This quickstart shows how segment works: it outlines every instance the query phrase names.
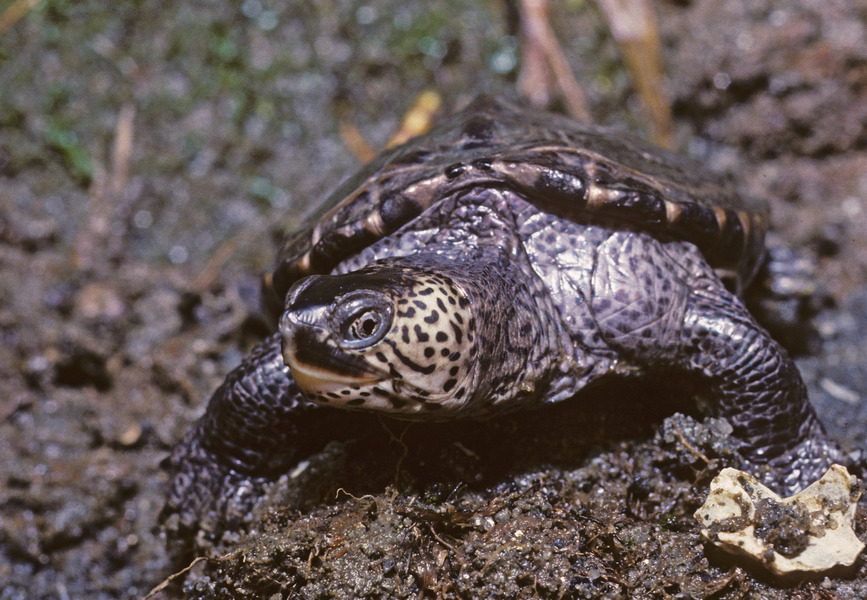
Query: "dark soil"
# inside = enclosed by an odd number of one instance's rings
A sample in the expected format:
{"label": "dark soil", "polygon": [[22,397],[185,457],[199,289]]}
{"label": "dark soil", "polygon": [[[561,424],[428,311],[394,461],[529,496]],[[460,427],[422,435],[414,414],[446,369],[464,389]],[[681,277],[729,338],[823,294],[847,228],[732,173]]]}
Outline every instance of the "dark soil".
{"label": "dark soil", "polygon": [[[259,277],[273,257],[274,243],[358,165],[339,133],[351,122],[376,146],[383,146],[418,91],[435,88],[452,108],[480,93],[512,93],[518,56],[506,7],[489,2],[199,2],[117,1],[107,10],[93,3],[46,0],[0,38],[0,598],[140,598],[173,571],[156,522],[167,484],[159,462],[203,409],[208,395],[269,326],[259,315]],[[254,534],[216,549],[221,558],[196,564],[186,584],[161,591],[162,597],[422,598],[867,598],[867,564],[862,556],[851,571],[809,581],[778,581],[702,546],[692,516],[715,469],[733,460],[720,423],[704,421],[676,385],[663,389],[609,387],[574,405],[483,423],[411,427],[378,420],[355,440],[331,440],[270,491]],[[863,0],[725,1],[659,2],[667,75],[679,149],[736,178],[745,193],[770,199],[778,239],[819,261],[818,284],[828,297],[814,323],[820,340],[798,361],[827,427],[849,448],[867,446],[867,160],[867,2]],[[642,133],[642,112],[596,5],[575,0],[555,10],[553,22],[598,121]],[[858,534],[867,541],[864,510],[859,512]],[[694,415],[665,421],[677,409]]]}

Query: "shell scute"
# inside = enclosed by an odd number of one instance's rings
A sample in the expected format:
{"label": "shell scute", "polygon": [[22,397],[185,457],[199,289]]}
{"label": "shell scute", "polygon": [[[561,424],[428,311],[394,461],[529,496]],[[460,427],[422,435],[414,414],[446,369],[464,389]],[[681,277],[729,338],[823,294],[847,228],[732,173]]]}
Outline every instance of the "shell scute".
{"label": "shell scute", "polygon": [[767,206],[740,198],[730,185],[695,163],[613,130],[545,113],[520,108],[483,96],[427,133],[383,154],[338,188],[301,230],[284,242],[271,284],[281,298],[294,281],[306,275],[329,272],[341,261],[402,227],[440,200],[467,186],[508,186],[543,210],[567,219],[602,217],[629,222],[653,232],[695,243],[713,266],[741,281],[751,277],[763,253]]}

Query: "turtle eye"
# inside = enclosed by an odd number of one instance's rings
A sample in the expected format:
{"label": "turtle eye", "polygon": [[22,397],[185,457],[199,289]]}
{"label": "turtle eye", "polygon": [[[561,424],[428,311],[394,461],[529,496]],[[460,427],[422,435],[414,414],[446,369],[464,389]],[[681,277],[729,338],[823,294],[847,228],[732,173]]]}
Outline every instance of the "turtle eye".
{"label": "turtle eye", "polygon": [[372,346],[382,340],[390,329],[393,315],[393,304],[387,296],[379,293],[366,290],[349,294],[339,300],[334,311],[334,327],[337,334],[338,343],[341,347],[351,349],[362,349]]}
{"label": "turtle eye", "polygon": [[373,337],[382,327],[383,319],[381,314],[375,311],[369,310],[364,312],[352,321],[346,331],[346,337],[354,341],[366,341]]}

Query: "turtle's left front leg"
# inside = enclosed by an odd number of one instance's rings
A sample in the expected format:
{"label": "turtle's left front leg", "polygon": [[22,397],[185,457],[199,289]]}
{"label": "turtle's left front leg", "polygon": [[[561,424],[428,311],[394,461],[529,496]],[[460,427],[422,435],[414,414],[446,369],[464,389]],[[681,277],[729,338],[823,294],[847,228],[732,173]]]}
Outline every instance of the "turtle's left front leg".
{"label": "turtle's left front leg", "polygon": [[832,463],[845,463],[843,452],[827,435],[808,399],[806,388],[794,363],[781,346],[755,322],[740,300],[721,286],[710,285],[694,289],[691,293],[684,321],[684,348],[689,370],[698,372],[708,378],[717,403],[718,414],[728,420],[734,428],[734,435],[744,441],[744,457],[762,473],[757,473],[772,487],[783,493],[792,493],[817,480]]}
{"label": "turtle's left front leg", "polygon": [[695,248],[685,243],[664,244],[648,236],[618,232],[599,245],[592,278],[592,307],[594,319],[606,344],[630,362],[650,371],[679,370],[699,375],[708,384],[715,403],[715,413],[732,423],[734,436],[743,441],[743,454],[758,475],[775,490],[786,493],[798,490],[818,479],[833,462],[844,462],[843,453],[826,434],[807,398],[806,388],[791,358],[750,315],[740,298],[728,292]]}

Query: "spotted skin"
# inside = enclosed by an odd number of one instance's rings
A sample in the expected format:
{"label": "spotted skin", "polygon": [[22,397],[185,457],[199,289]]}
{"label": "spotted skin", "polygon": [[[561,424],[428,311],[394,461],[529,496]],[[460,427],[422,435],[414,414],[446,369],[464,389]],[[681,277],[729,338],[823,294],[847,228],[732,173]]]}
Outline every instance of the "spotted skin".
{"label": "spotted skin", "polygon": [[595,128],[483,101],[424,138],[389,153],[342,188],[315,222],[285,244],[272,283],[285,300],[279,334],[265,339],[213,395],[205,414],[176,447],[169,461],[173,479],[163,517],[170,538],[182,557],[207,547],[199,541],[219,536],[257,503],[263,488],[323,442],[346,432],[336,423],[350,423],[363,410],[425,420],[485,416],[567,400],[592,383],[609,376],[642,377],[665,373],[703,381],[714,412],[730,421],[748,467],[778,492],[792,492],[817,479],[831,462],[845,462],[840,449],[824,434],[793,362],[749,314],[736,293],[748,280],[761,257],[765,210],[745,203],[697,166]]}
{"label": "spotted skin", "polygon": [[[401,414],[460,411],[469,400],[468,388],[478,344],[477,332],[468,297],[459,284],[441,274],[408,266],[386,267],[373,265],[352,274],[351,279],[364,278],[380,291],[385,289],[389,306],[388,315],[375,315],[369,307],[357,306],[348,329],[332,317],[348,296],[332,290],[346,289],[336,277],[314,277],[306,279],[290,291],[287,310],[281,323],[285,363],[289,365],[306,397],[320,405]],[[364,328],[365,319],[377,324],[380,318],[389,320],[388,329],[375,343],[348,347],[340,339],[354,326]],[[327,298],[327,305],[311,310],[309,298]],[[334,364],[341,366],[342,377],[334,377]],[[358,294],[359,288],[353,285],[349,298]]]}

